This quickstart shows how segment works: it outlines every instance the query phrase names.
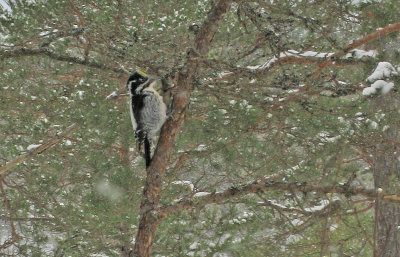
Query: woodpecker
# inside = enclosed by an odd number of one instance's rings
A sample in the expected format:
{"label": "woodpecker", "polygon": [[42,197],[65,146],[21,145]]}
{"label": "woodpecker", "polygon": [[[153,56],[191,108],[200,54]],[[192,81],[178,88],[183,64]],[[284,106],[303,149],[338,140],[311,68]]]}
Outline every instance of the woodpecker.
{"label": "woodpecker", "polygon": [[151,160],[151,143],[156,134],[164,123],[167,117],[167,107],[163,100],[162,96],[160,94],[164,84],[161,79],[151,79],[142,71],[138,70],[131,74],[127,82],[127,90],[129,91],[130,101],[129,100],[131,119],[132,123],[138,145],[139,151],[141,151],[141,147],[144,143],[144,155],[146,164],[146,168],[149,167]]}

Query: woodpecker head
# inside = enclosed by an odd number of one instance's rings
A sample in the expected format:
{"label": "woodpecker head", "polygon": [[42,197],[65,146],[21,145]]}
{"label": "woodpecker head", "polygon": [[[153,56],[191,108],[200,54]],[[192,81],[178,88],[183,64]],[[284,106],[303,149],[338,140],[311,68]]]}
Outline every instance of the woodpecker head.
{"label": "woodpecker head", "polygon": [[134,93],[138,86],[142,85],[142,84],[148,80],[147,74],[140,70],[138,70],[131,74],[127,82],[127,89],[130,93]]}

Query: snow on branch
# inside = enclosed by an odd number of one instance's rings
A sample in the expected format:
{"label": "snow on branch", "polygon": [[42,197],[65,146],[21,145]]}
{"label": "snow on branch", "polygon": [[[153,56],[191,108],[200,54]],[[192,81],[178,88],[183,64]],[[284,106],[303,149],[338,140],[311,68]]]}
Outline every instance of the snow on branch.
{"label": "snow on branch", "polygon": [[[336,53],[331,53],[319,52],[311,51],[299,52],[295,50],[287,50],[287,51],[280,53],[279,57],[274,57],[267,61],[263,64],[255,66],[247,66],[246,68],[250,70],[265,70],[271,68],[276,64],[281,63],[303,63],[310,64],[323,61],[334,55]],[[366,58],[374,58],[377,54],[376,50],[372,50],[366,51],[358,49],[354,49],[345,55],[341,60],[352,60],[356,59],[358,60]],[[332,61],[330,63],[338,62],[338,60]]]}
{"label": "snow on branch", "polygon": [[373,82],[387,78],[388,78],[394,75],[397,76],[398,74],[397,70],[388,62],[379,62],[377,66],[371,75],[366,79],[367,81],[372,83]]}
{"label": "snow on branch", "polygon": [[85,29],[86,28],[80,27],[76,27],[78,28],[73,28],[69,30],[57,31],[59,30],[54,30],[51,32],[42,32],[40,35],[40,37],[45,38],[47,39],[39,46],[43,47],[46,47],[55,40],[57,39],[66,37],[71,36],[78,36],[84,33]]}
{"label": "snow on branch", "polygon": [[[224,203],[232,198],[260,192],[277,191],[301,192],[306,193],[312,192],[322,194],[329,194],[327,193],[339,194],[349,196],[364,196],[370,198],[374,198],[378,197],[385,201],[395,203],[400,203],[400,195],[384,195],[382,191],[377,191],[374,189],[367,189],[360,187],[353,187],[345,184],[323,185],[313,185],[302,182],[288,182],[269,180],[270,181],[261,180],[257,180],[247,184],[232,187],[220,192],[215,192],[201,195],[201,196],[183,198],[179,201],[170,205],[161,206],[158,210],[161,217],[178,212],[182,210],[194,208],[199,208],[209,204],[217,204]],[[316,211],[311,209],[310,208],[309,212]]]}
{"label": "snow on branch", "polygon": [[313,76],[314,78],[319,76],[324,68],[328,66],[330,62],[334,59],[336,59],[346,55],[353,50],[361,46],[392,33],[400,31],[400,21],[399,23],[395,23],[387,26],[383,28],[381,28],[374,32],[366,35],[363,37],[359,39],[354,41],[341,50],[337,52],[332,55],[325,61],[319,65],[319,69],[315,72]]}
{"label": "snow on branch", "polygon": [[52,146],[56,144],[67,135],[73,131],[76,127],[76,124],[72,124],[72,125],[68,127],[65,131],[57,135],[47,142],[46,142],[42,144],[34,144],[30,145],[27,149],[29,152],[8,163],[1,167],[0,168],[0,175],[7,171],[8,170],[16,166],[27,159],[43,152]]}
{"label": "snow on branch", "polygon": [[388,81],[389,78],[393,76],[398,76],[399,74],[398,70],[400,70],[400,68],[397,70],[393,67],[391,63],[387,62],[379,62],[377,66],[370,76],[365,80],[370,83],[371,83],[371,85],[363,90],[362,94],[366,96],[369,96],[374,94],[378,92],[379,91],[384,95],[388,93],[394,87],[394,83],[390,81]]}

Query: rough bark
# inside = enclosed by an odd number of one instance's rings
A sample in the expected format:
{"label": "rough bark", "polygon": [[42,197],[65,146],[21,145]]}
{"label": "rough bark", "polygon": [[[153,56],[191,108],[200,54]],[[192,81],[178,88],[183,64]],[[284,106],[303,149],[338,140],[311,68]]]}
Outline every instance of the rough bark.
{"label": "rough bark", "polygon": [[185,117],[185,111],[193,87],[192,81],[198,70],[199,65],[203,57],[207,55],[211,41],[217,29],[220,22],[231,5],[232,1],[224,0],[220,0],[213,5],[197,35],[194,44],[194,49],[189,51],[187,60],[185,64],[178,74],[177,84],[178,90],[174,96],[172,112],[173,118],[167,120],[161,131],[160,138],[154,156],[148,169],[140,210],[141,218],[133,252],[129,252],[128,256],[146,257],[150,256],[157,228],[162,220],[156,211],[161,197],[161,193],[162,183],[165,176],[167,166],[178,134],[183,124]]}
{"label": "rough bark", "polygon": [[[398,204],[390,203],[378,200],[376,206],[375,229],[377,244],[377,252],[376,256],[383,257],[387,257],[400,256],[400,247],[398,237],[398,227],[400,223],[400,209]],[[388,156],[378,156],[374,158],[374,164],[373,168],[374,170],[375,188],[381,188],[385,191],[390,191],[390,186],[393,182],[390,178],[396,173],[398,172],[398,163],[397,158],[392,153]]]}
{"label": "rough bark", "polygon": [[[382,142],[376,146],[376,151],[373,160],[373,168],[375,188],[379,188],[383,190],[384,193],[396,193],[395,189],[398,184],[399,178],[399,162],[396,155],[397,155],[398,147],[395,142],[399,141],[399,134],[397,124],[392,124],[392,127],[389,132],[383,135]],[[398,227],[400,224],[400,209],[398,204],[385,202],[377,199],[375,214],[375,238],[377,245],[374,256],[385,257],[400,256],[400,247],[398,237]],[[398,108],[398,100],[389,94],[379,98],[374,101],[374,109],[377,110],[382,108],[385,111],[392,111]]]}

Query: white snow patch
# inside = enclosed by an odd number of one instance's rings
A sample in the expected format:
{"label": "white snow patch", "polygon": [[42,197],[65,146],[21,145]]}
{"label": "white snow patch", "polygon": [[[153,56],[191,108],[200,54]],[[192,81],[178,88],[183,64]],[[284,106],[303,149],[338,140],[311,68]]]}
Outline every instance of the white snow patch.
{"label": "white snow patch", "polygon": [[289,235],[286,239],[286,242],[287,244],[291,243],[295,243],[301,240],[301,235],[295,234],[291,234],[293,235]]}
{"label": "white snow patch", "polygon": [[219,111],[223,114],[227,114],[227,110],[223,109],[219,109]]}
{"label": "white snow patch", "polygon": [[189,247],[190,250],[194,250],[198,247],[199,243],[197,242],[193,242],[195,243],[192,243]]}
{"label": "white snow patch", "polygon": [[299,226],[303,224],[305,222],[302,220],[298,219],[294,219],[290,222],[295,226]]}
{"label": "white snow patch", "polygon": [[200,197],[212,194],[208,192],[199,192],[195,194],[194,193],[193,197]]}
{"label": "white snow patch", "polygon": [[385,95],[390,92],[393,87],[394,87],[394,83],[390,82],[389,82],[385,84],[384,84],[381,89],[381,93],[384,95]]}
{"label": "white snow patch", "polygon": [[385,94],[389,93],[394,86],[394,83],[392,82],[388,82],[384,80],[376,80],[371,86],[364,89],[362,93],[363,95],[367,96],[377,93],[378,89],[380,89],[381,94],[385,95]]}
{"label": "white snow patch", "polygon": [[390,128],[388,125],[384,125],[386,126],[383,126],[382,131],[384,132]]}
{"label": "white snow patch", "polygon": [[351,3],[352,4],[357,6],[363,3],[366,3],[364,4],[368,3],[377,2],[377,0],[352,0]]}
{"label": "white snow patch", "polygon": [[301,54],[300,55],[300,56],[307,57],[314,57],[325,58],[331,56],[329,55],[333,55],[333,53],[322,53],[311,51],[307,51]]}
{"label": "white snow patch", "polygon": [[191,181],[174,181],[170,184],[179,185],[186,185],[190,187],[191,191],[195,190],[194,189],[194,186]]}
{"label": "white snow patch", "polygon": [[29,151],[33,150],[41,146],[41,144],[32,144],[28,146],[27,149]]}
{"label": "white snow patch", "polygon": [[118,95],[117,91],[114,91],[105,98],[107,99],[114,98],[118,96]]}
{"label": "white snow patch", "polygon": [[201,144],[199,145],[198,146],[196,149],[193,150],[198,151],[204,151],[208,148],[207,147],[205,144]]}
{"label": "white snow patch", "polygon": [[394,67],[388,62],[379,62],[373,73],[366,79],[368,82],[372,83],[378,80],[383,80],[381,79],[387,78],[394,75],[397,76],[398,74],[398,73]]}
{"label": "white snow patch", "polygon": [[331,232],[336,230],[339,226],[337,223],[335,223],[331,224],[331,226],[329,228],[329,229]]}
{"label": "white snow patch", "polygon": [[329,203],[329,201],[327,200],[322,200],[320,203],[320,205],[315,206],[307,208],[304,208],[305,211],[312,212],[319,211],[325,208]]}
{"label": "white snow patch", "polygon": [[263,64],[254,66],[247,66],[246,68],[250,70],[261,70],[266,69],[273,65],[278,59],[279,58],[274,57],[273,58],[269,60]]}
{"label": "white snow patch", "polygon": [[378,127],[378,123],[374,121],[370,120],[367,120],[367,122],[369,122],[372,129],[377,129]]}
{"label": "white snow patch", "polygon": [[80,100],[83,100],[83,97],[84,91],[78,90],[77,92],[79,96]]}
{"label": "white snow patch", "polygon": [[360,59],[362,59],[364,57],[370,57],[375,58],[377,55],[377,51],[375,50],[370,50],[366,51],[358,49],[356,49],[351,52],[355,58]]}
{"label": "white snow patch", "polygon": [[399,74],[395,68],[390,63],[386,62],[379,62],[377,66],[370,76],[365,80],[371,83],[370,87],[365,88],[362,93],[363,95],[368,96],[376,93],[379,91],[384,95],[390,92],[394,86],[393,82],[388,81],[384,80],[391,77],[391,76],[395,76],[399,75]]}
{"label": "white snow patch", "polygon": [[366,87],[368,88],[364,88],[362,94],[363,95],[368,96],[376,93],[376,89],[372,87]]}
{"label": "white snow patch", "polygon": [[318,135],[321,139],[321,141],[326,142],[334,142],[342,137],[341,136],[341,135],[334,136],[330,136],[328,133],[324,132],[320,132],[319,134],[318,132]]}
{"label": "white snow patch", "polygon": [[218,77],[221,78],[222,78],[229,75],[233,74],[233,72],[220,72],[222,73],[218,73]]}
{"label": "white snow patch", "polygon": [[[246,68],[250,70],[263,70],[269,68],[277,61],[281,58],[285,57],[289,57],[293,56],[298,57],[311,57],[325,59],[335,54],[333,53],[317,52],[313,51],[309,51],[301,52],[294,50],[287,50],[287,51],[280,53],[278,59],[277,57],[273,57],[264,63],[259,65],[251,66],[247,66]],[[365,57],[369,57],[373,58],[377,56],[377,51],[375,50],[370,50],[366,51],[358,49],[354,49],[344,57],[345,59],[349,58],[353,58],[360,59]]]}

